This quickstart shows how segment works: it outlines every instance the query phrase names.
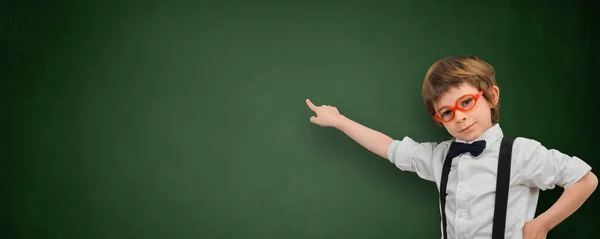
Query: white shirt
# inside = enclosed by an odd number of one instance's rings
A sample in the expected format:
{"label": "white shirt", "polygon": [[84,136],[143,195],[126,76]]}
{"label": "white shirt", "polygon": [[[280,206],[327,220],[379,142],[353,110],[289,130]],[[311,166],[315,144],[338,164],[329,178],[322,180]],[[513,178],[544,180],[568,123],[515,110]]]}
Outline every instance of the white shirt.
{"label": "white shirt", "polygon": [[[495,196],[497,165],[501,141],[503,134],[499,124],[496,124],[476,139],[468,143],[484,139],[486,143],[486,148],[478,157],[474,157],[468,153],[461,154],[453,159],[448,179],[445,211],[447,222],[447,234],[449,239],[476,238],[491,238]],[[526,222],[534,218],[539,194],[539,190],[553,189],[556,185],[566,188],[574,184],[591,170],[590,166],[579,158],[566,155],[554,149],[548,149],[535,140],[520,137],[516,137],[513,145],[508,203],[505,232],[505,238],[522,239],[522,228]],[[452,140],[436,143],[432,142],[418,143],[405,136],[402,140],[394,140],[387,150],[388,159],[401,170],[415,172],[419,177],[436,183],[439,192],[443,164]],[[457,138],[456,141],[466,143]]]}

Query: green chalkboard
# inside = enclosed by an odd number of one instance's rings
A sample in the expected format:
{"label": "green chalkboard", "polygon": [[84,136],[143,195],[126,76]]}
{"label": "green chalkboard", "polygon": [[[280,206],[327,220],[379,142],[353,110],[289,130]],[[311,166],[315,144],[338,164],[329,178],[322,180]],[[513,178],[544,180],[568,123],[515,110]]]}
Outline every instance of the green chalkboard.
{"label": "green chalkboard", "polygon": [[[593,22],[594,7],[586,2],[511,1],[507,2],[439,1],[362,1],[77,1],[49,2],[9,1],[0,7],[2,58],[0,91],[2,128],[0,218],[3,238],[263,238],[440,238],[437,187],[369,152],[336,129],[316,126],[308,120],[313,115],[304,102],[308,97],[316,104],[335,105],[345,116],[397,139],[407,135],[418,141],[442,141],[450,136],[427,115],[419,93],[427,67],[443,56],[474,54],[494,65],[501,91],[501,124],[507,135],[535,138],[549,147],[580,157],[594,168],[599,166],[595,139],[600,129],[590,110],[597,110],[598,25]],[[598,196],[594,194],[579,211],[551,231],[548,238],[599,238]],[[543,212],[560,196],[562,188],[542,193],[538,211]]]}

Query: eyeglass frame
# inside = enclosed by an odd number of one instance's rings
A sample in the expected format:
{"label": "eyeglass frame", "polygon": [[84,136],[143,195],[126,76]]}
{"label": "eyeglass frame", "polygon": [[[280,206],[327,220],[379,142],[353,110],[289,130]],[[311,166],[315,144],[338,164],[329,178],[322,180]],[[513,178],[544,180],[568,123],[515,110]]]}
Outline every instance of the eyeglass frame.
{"label": "eyeglass frame", "polygon": [[[434,120],[441,123],[445,123],[449,122],[453,120],[455,116],[455,111],[458,110],[462,112],[466,112],[472,110],[475,106],[476,105],[479,98],[483,95],[483,91],[480,91],[476,94],[466,94],[461,96],[456,100],[455,105],[454,107],[444,106],[440,107],[439,109],[435,111],[434,116]],[[464,109],[458,106],[459,102],[459,100],[465,97],[465,96],[469,96],[473,97],[474,101],[473,106],[472,106],[468,109]],[[449,108],[452,112],[452,118],[446,121],[443,120],[438,117],[439,110],[443,109],[444,108]]]}

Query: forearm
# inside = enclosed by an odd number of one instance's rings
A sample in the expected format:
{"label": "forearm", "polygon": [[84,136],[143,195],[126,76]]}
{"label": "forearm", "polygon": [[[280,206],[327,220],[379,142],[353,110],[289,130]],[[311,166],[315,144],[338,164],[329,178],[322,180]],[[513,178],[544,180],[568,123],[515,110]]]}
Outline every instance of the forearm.
{"label": "forearm", "polygon": [[548,210],[537,217],[536,219],[548,230],[553,228],[577,210],[587,199],[596,188],[598,181],[594,173],[588,172],[581,180],[566,189],[561,196]]}
{"label": "forearm", "polygon": [[371,129],[352,120],[342,115],[340,121],[335,127],[343,132],[355,141],[370,151],[382,157],[387,159],[387,149],[389,145],[393,142],[392,138],[382,133],[375,130]]}

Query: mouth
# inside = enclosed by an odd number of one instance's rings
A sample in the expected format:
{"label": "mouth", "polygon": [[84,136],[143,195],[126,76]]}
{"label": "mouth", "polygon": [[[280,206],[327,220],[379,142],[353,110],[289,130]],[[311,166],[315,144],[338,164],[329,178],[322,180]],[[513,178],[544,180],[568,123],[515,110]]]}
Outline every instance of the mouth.
{"label": "mouth", "polygon": [[469,126],[459,131],[462,132],[463,132],[471,128],[475,123],[474,123]]}

